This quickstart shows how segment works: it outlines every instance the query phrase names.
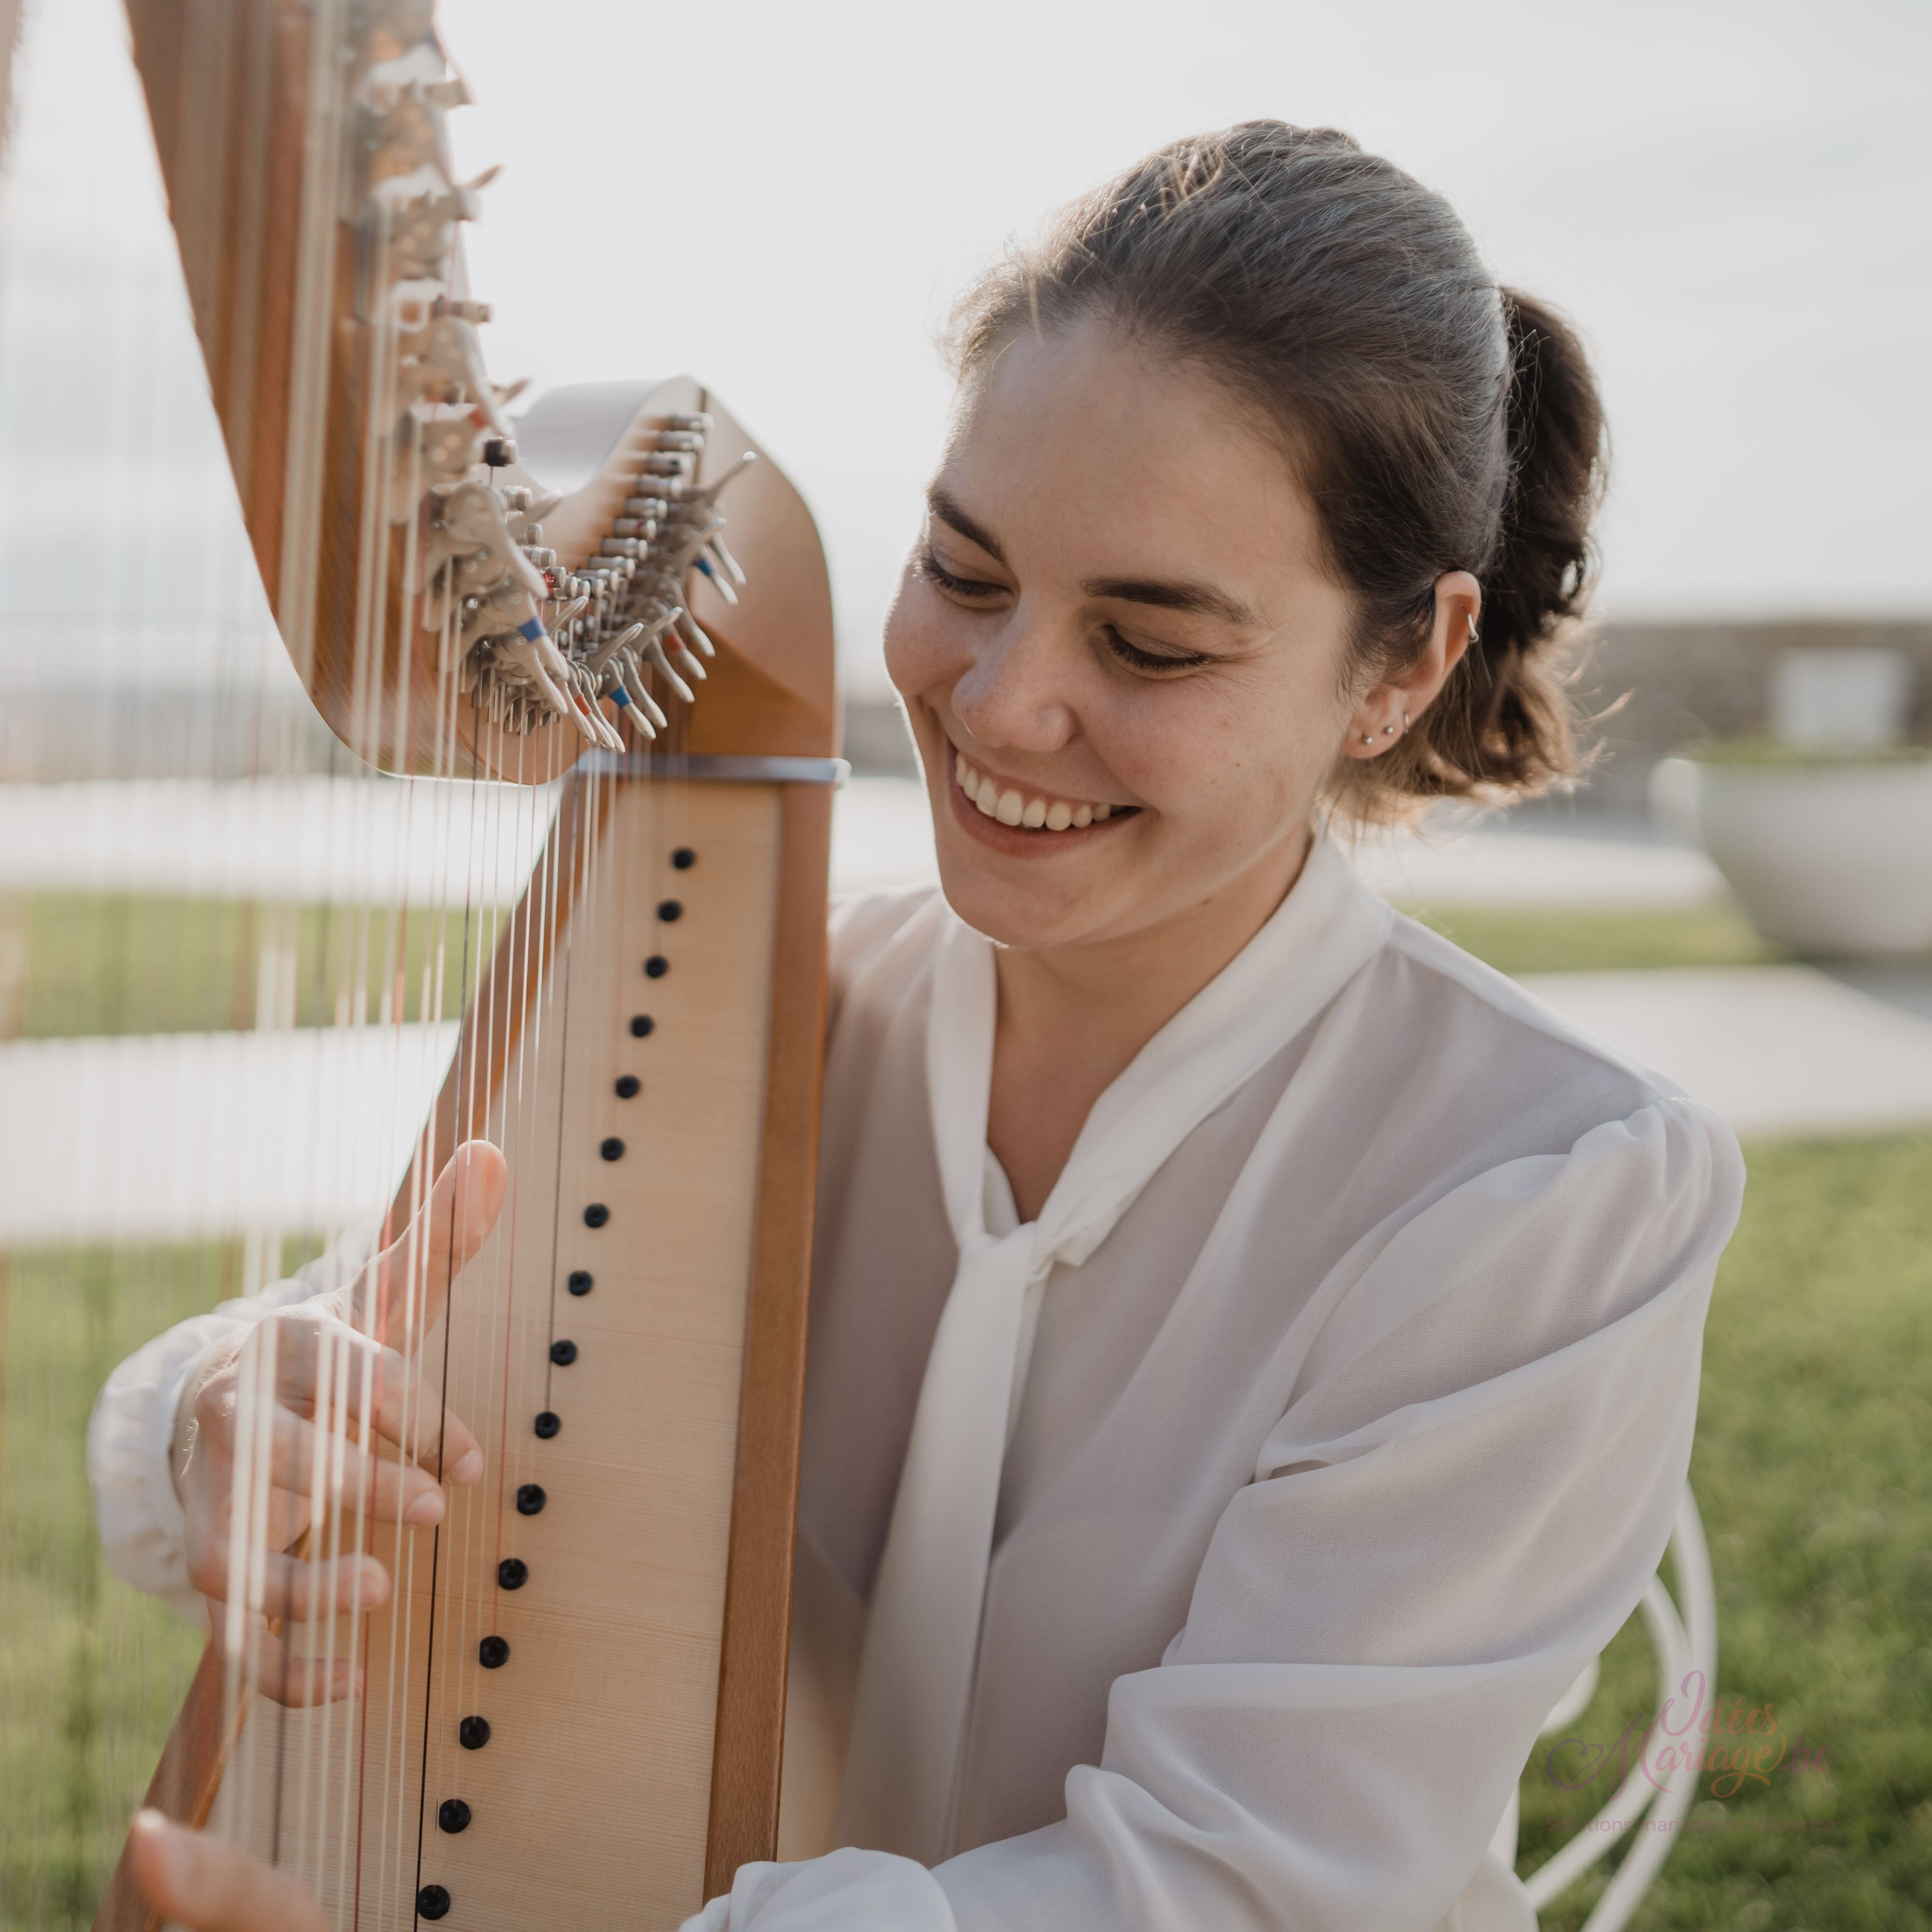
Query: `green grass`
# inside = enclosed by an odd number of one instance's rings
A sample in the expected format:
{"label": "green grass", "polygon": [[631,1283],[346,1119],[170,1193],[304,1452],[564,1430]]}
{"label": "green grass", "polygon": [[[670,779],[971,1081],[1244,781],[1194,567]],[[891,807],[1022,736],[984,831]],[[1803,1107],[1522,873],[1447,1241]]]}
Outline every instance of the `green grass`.
{"label": "green grass", "polygon": [[423,968],[439,936],[444,945],[442,1017],[460,1015],[465,956],[472,983],[494,944],[504,914],[473,914],[466,956],[462,911],[404,916],[386,908],[343,905],[279,905],[154,895],[45,893],[0,895],[0,1038],[232,1030],[255,1027],[264,948],[294,951],[295,1024],[316,1027],[355,1017],[381,1018],[384,988],[396,982],[399,957],[405,1018],[420,1017]]}
{"label": "green grass", "polygon": [[200,1652],[200,1639],[171,1610],[123,1586],[106,1570],[94,1531],[82,1463],[82,1442],[94,1391],[116,1361],[161,1326],[200,1310],[237,1287],[232,1250],[205,1248],[146,1251],[75,1250],[15,1257],[5,1283],[4,1414],[0,1414],[0,1924],[11,1928],[85,1927]]}
{"label": "green grass", "polygon": [[[1709,1324],[1693,1479],[1710,1538],[1720,1606],[1719,1695],[1771,1709],[1782,1737],[1820,1756],[1809,1769],[1786,1764],[1732,1796],[1702,1791],[1683,1835],[1634,1924],[1644,1932],[1691,1932],[1691,1928],[1812,1928],[1812,1932],[1903,1932],[1932,1926],[1932,1136],[1754,1147],[1744,1220],[1723,1265]],[[1606,1656],[1604,1688],[1580,1735],[1605,1744],[1649,1714],[1654,1673],[1641,1628],[1631,1628]],[[1522,1869],[1526,1873],[1601,1803],[1616,1780],[1566,1794],[1534,1762],[1526,1780]],[[1604,1880],[1583,1881],[1544,1916],[1545,1932],[1579,1927]]]}
{"label": "green grass", "polygon": [[[0,1928],[86,1928],[199,1658],[202,1638],[167,1606],[124,1586],[106,1568],[94,1527],[83,1462],[86,1428],[95,1392],[113,1366],[160,1329],[241,1291],[239,1244],[70,1248],[0,1256]],[[314,1242],[284,1244],[283,1263],[291,1268],[316,1250]]]}
{"label": "green grass", "polygon": [[1733,902],[1720,899],[1706,906],[1669,910],[1543,910],[1493,906],[1444,906],[1404,909],[1468,952],[1504,973],[1756,964],[1789,956],[1758,938]]}
{"label": "green grass", "polygon": [[[388,909],[326,905],[280,906],[156,896],[49,893],[0,895],[0,1039],[244,1030],[256,1026],[260,965],[265,946],[294,949],[296,1024],[319,1027],[363,1012],[380,1018],[384,985],[394,983],[399,944],[406,1017],[418,1016],[423,966],[439,934],[446,950],[442,1017],[459,1016],[465,935],[462,913],[394,920]],[[1556,910],[1491,907],[1436,907],[1418,910],[1418,918],[1505,973],[1760,963],[1785,956],[1756,938],[1734,904],[1722,902],[1677,910]],[[487,911],[472,921],[467,953],[471,984],[495,943],[504,915]]]}
{"label": "green grass", "polygon": [[[1754,1147],[1744,1222],[1722,1268],[1710,1322],[1694,1477],[1711,1540],[1721,1612],[1718,1695],[1772,1708],[1782,1735],[1826,1756],[1818,1768],[1783,1767],[1728,1798],[1704,1794],[1635,1924],[1643,1932],[1736,1927],[1752,1932],[1928,1932],[1932,1927],[1932,1136]],[[92,1534],[80,1460],[86,1414],[98,1381],[123,1354],[164,1324],[233,1289],[233,1250],[211,1248],[28,1254],[14,1260],[8,1301],[0,1478],[0,1925],[39,1928],[84,1924],[193,1666],[194,1636],[104,1572]],[[1642,1629],[1633,1624],[1606,1655],[1604,1689],[1576,1734],[1606,1744],[1649,1714],[1654,1673]],[[1597,1809],[1612,1782],[1562,1790],[1536,1760],[1525,1775],[1522,1869],[1528,1871]],[[1545,1912],[1544,1932],[1576,1932],[1605,1881],[1602,1868]]]}

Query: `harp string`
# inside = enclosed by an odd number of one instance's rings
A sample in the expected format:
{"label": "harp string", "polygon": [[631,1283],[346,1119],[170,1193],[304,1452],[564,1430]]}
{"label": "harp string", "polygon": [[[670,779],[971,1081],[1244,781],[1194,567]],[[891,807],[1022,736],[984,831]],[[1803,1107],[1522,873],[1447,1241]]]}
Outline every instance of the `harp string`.
{"label": "harp string", "polygon": [[[464,839],[460,920],[452,927],[450,892],[459,867],[442,862],[421,892],[404,866],[395,900],[380,909],[366,893],[330,910],[338,950],[334,1025],[351,1036],[379,1028],[389,1056],[356,1053],[350,1120],[393,1107],[405,1088],[412,934],[422,957],[414,989],[418,1040],[434,1036],[453,982],[459,1003],[452,1142],[497,1138],[513,1170],[508,1209],[487,1259],[432,1318],[429,1277],[455,1274],[453,1252],[431,1253],[426,1216],[442,1141],[434,1117],[417,1137],[409,1178],[376,1245],[402,1244],[386,1290],[356,1304],[362,1342],[376,1342],[399,1304],[399,1370],[338,1333],[319,1352],[307,1487],[314,1500],[303,1555],[329,1564],[379,1546],[392,1558],[380,1711],[360,1690],[296,1724],[278,1712],[271,1780],[244,1782],[235,1808],[244,1837],[267,1830],[278,1852],[351,1914],[369,1895],[385,1919],[408,1913],[435,1803],[464,1786],[457,1723],[482,1701],[478,1642],[501,1622],[500,1562],[514,1533],[511,1498],[542,1472],[530,1418],[553,1407],[564,1190],[572,1109],[570,1002],[580,970],[602,987],[631,894],[661,843],[682,844],[689,817],[682,783],[645,818],[644,852],[622,850],[616,771],[594,768],[567,786],[515,917],[507,872],[548,806],[529,732],[544,716],[540,691],[485,638],[471,646],[454,560],[425,555],[424,436],[451,410],[493,409],[488,395],[442,394],[424,412],[400,392],[402,312],[388,298],[400,203],[377,202],[371,221],[362,471],[348,676],[350,736],[368,764],[406,771],[427,764],[432,784],[409,784],[398,814],[380,817],[367,778],[328,828],[362,872],[376,865],[382,827],[416,850],[420,813],[435,820],[430,848],[446,862]],[[688,776],[686,692],[668,652],[698,681],[703,634],[660,580],[597,560],[553,580],[547,602],[568,662],[557,730],[622,742],[597,716],[598,700],[615,696],[634,742],[650,744],[647,710],[667,718],[660,769],[675,782]],[[279,1669],[321,1676],[369,1664],[368,1614],[330,1587],[299,1652],[284,1579],[280,1604],[264,1580],[273,1491],[274,1326],[266,1324],[246,1384],[254,1415],[238,1482],[230,1569],[244,1584],[230,1613],[230,1697],[238,1716],[280,1623]],[[401,1442],[417,1445],[416,1381],[435,1352],[442,1407],[478,1424],[494,1408],[495,1451],[482,1487],[450,1495],[446,1519],[430,1537],[376,1532],[369,1508],[386,1378],[393,1374]],[[328,374],[304,309],[298,338],[287,493],[293,522],[314,521]],[[671,418],[640,452],[634,489],[668,527],[709,514],[693,502],[705,418]],[[340,90],[312,84],[302,250],[310,296],[328,279],[311,242],[315,186],[341,128]],[[304,616],[317,566],[309,537],[285,530],[282,581],[291,648],[312,663],[318,641]],[[548,1280],[518,1278],[530,1214],[548,1214]],[[316,73],[343,40],[342,9],[333,2],[314,16]],[[646,662],[624,664],[617,640],[635,610],[652,634]],[[494,1348],[469,1346],[471,1298],[498,1311]],[[433,716],[422,730],[416,667],[428,651]],[[420,1714],[406,1679],[424,1626]],[[598,646],[616,649],[615,673],[598,684]],[[667,546],[679,572],[703,555]]]}

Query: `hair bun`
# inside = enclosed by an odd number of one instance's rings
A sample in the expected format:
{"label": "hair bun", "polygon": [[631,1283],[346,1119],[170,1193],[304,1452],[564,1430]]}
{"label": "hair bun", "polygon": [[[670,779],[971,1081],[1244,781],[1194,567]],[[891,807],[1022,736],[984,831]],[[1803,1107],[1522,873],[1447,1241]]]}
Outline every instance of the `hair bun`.
{"label": "hair bun", "polygon": [[1432,746],[1449,769],[1486,788],[1530,792],[1574,767],[1569,705],[1550,647],[1564,622],[1581,614],[1595,565],[1590,528],[1603,491],[1605,428],[1603,412],[1586,355],[1574,332],[1553,309],[1519,292],[1499,289],[1510,361],[1505,419],[1510,472],[1494,550],[1482,574],[1484,594],[1480,636],[1441,700]]}

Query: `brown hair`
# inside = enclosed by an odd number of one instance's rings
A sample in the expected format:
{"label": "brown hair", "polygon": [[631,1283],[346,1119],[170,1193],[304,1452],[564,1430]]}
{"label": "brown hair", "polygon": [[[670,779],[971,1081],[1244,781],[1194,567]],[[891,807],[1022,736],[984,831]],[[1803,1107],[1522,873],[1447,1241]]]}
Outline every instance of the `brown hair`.
{"label": "brown hair", "polygon": [[1558,647],[1583,604],[1593,562],[1588,527],[1600,494],[1605,430],[1594,380],[1578,340],[1555,312],[1497,284],[1448,202],[1340,131],[1253,122],[1172,144],[1063,211],[970,290],[954,313],[950,345],[959,374],[970,375],[1024,322],[1049,332],[1092,316],[1204,368],[1260,412],[1286,446],[1317,511],[1334,572],[1355,596],[1358,617],[1351,676],[1378,679],[1420,652],[1430,636],[1437,577],[1466,568],[1484,585],[1481,634],[1407,737],[1376,760],[1340,760],[1333,786],[1338,807],[1358,818],[1394,818],[1424,798],[1526,795],[1573,773],[1577,761]]}

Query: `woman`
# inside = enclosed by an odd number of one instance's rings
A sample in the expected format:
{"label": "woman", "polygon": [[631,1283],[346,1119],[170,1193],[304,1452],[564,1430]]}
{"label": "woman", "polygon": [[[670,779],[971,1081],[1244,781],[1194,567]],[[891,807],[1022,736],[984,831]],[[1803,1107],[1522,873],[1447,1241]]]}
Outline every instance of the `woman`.
{"label": "woman", "polygon": [[[1728,1130],[1666,1083],[1580,1038],[1514,987],[1370,896],[1325,829],[1447,797],[1520,796],[1565,774],[1572,756],[1554,649],[1582,601],[1602,429],[1588,368],[1563,323],[1495,283],[1446,204],[1339,134],[1256,122],[1166,148],[1065,213],[969,296],[957,321],[958,400],[885,644],[926,769],[944,890],[867,898],[837,914],[783,1835],[789,1863],[749,1868],[695,1922],[710,1928],[1531,1926],[1522,1890],[1486,1847],[1544,1714],[1632,1610],[1663,1552],[1689,1458],[1704,1307],[1743,1180]],[[110,1384],[100,1430],[162,1442],[232,1358],[193,1338]],[[181,1558],[181,1538],[139,1511],[110,1526],[110,1547]],[[183,1481],[190,1520],[219,1513],[219,1455]],[[434,1511],[433,1478],[412,1472],[391,1506]],[[104,1520],[120,1478],[103,1456]]]}

